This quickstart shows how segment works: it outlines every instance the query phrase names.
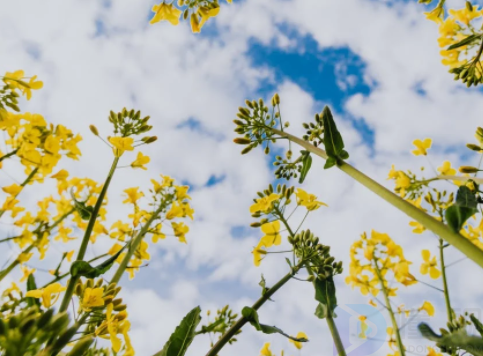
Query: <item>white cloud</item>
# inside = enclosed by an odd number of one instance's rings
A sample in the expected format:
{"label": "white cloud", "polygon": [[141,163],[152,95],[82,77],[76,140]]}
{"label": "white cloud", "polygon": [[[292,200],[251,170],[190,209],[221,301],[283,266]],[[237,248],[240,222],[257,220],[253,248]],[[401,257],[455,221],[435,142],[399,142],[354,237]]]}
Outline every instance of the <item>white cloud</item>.
{"label": "white cloud", "polygon": [[[34,1],[6,2],[0,5],[0,47],[3,71],[23,68],[29,74],[38,74],[46,85],[23,109],[41,113],[50,121],[63,124],[84,135],[82,161],[62,163],[75,175],[88,176],[102,182],[107,172],[112,153],[88,131],[88,124],[95,124],[105,137],[112,131],[106,118],[110,110],[133,107],[152,117],[153,132],[160,140],[142,150],[152,158],[148,172],[125,169],[117,171],[110,190],[110,220],[125,216],[127,209],[121,206],[121,190],[131,186],[147,187],[149,179],[163,173],[193,184],[193,203],[197,213],[185,246],[172,239],[164,240],[150,250],[157,255],[123,290],[133,327],[131,335],[140,355],[148,355],[160,349],[183,315],[195,305],[215,309],[229,303],[237,311],[259,297],[258,281],[262,272],[270,286],[288,270],[284,260],[275,255],[268,256],[259,269],[253,266],[250,252],[260,236],[255,228],[242,238],[231,235],[234,226],[247,226],[252,221],[247,210],[257,190],[264,189],[272,178],[262,152],[239,156],[240,147],[232,144],[235,113],[246,97],[253,98],[262,81],[275,82],[270,68],[256,68],[246,53],[253,38],[265,45],[275,45],[287,50],[296,50],[298,38],[287,36],[288,29],[313,37],[321,48],[346,46],[366,64],[364,79],[373,88],[368,96],[355,95],[347,100],[344,112],[335,114],[355,166],[389,187],[385,179],[391,162],[398,167],[415,169],[427,163],[409,155],[412,139],[431,136],[439,146],[462,145],[472,139],[472,132],[479,123],[480,93],[461,89],[439,63],[436,26],[426,20],[416,4],[396,4],[391,8],[380,2],[360,0],[336,1],[246,1],[226,6],[215,20],[219,34],[213,37],[191,35],[186,23],[175,28],[165,23],[147,26],[147,18],[152,1],[114,1],[109,8],[97,1],[50,1],[42,4]],[[407,218],[335,169],[324,171],[320,160],[316,159],[304,187],[330,205],[309,217],[306,222],[347,266],[349,245],[364,231],[376,230],[387,232],[403,246],[416,272],[419,268],[421,248],[430,248],[435,252],[435,240],[429,235],[412,235]],[[304,355],[331,355],[330,335],[325,323],[312,317],[315,303],[310,285],[291,280],[260,313],[261,320],[278,326],[290,333],[305,330],[312,340],[304,349]],[[302,134],[301,122],[311,120],[324,106],[293,82],[277,83],[282,100],[282,114],[293,132]],[[466,261],[449,269],[453,303],[459,307],[478,306],[480,286],[459,277],[462,270],[470,270],[476,280],[482,274],[471,262]],[[236,343],[222,354],[255,355],[265,341],[271,341],[274,350],[294,348],[279,336],[264,336],[247,327]],[[425,297],[437,305],[439,318],[433,325],[443,325],[444,307],[441,295],[420,285],[407,290],[400,299],[409,306],[417,306]],[[359,133],[344,118],[350,116],[364,119],[375,132],[375,156],[371,156]],[[365,303],[367,299],[350,290],[339,276],[337,280],[339,303]],[[209,341],[205,338],[194,341],[190,356],[206,352]],[[95,247],[97,253],[111,245],[110,239],[101,239]],[[444,154],[433,149],[431,160],[437,165],[443,160]],[[224,177],[222,183],[209,187],[205,186],[211,176]],[[177,126],[191,119],[197,121],[199,129]],[[427,94],[420,97],[413,89],[420,84]],[[462,255],[452,251],[446,260],[455,261]],[[96,21],[102,21],[104,32],[97,35]],[[453,163],[459,162],[459,156],[452,154]],[[131,163],[132,155],[125,158],[126,164]],[[35,194],[24,197],[32,202]],[[3,186],[8,179],[2,175]]]}

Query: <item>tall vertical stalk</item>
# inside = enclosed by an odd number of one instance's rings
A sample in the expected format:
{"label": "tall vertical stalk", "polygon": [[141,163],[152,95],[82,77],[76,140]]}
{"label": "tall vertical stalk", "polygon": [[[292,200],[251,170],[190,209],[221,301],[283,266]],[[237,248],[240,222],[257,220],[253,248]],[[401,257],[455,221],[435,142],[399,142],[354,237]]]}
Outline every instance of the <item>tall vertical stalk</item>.
{"label": "tall vertical stalk", "polygon": [[374,261],[376,273],[379,280],[384,297],[386,305],[386,309],[388,310],[390,316],[393,329],[396,336],[396,341],[400,356],[405,356],[405,350],[400,334],[399,328],[389,299],[389,295],[387,289],[385,285],[385,281],[382,275],[376,259],[374,257]]}
{"label": "tall vertical stalk", "polygon": [[[112,165],[105,182],[99,195],[90,218],[80,247],[77,256],[77,260],[83,260],[86,252],[87,248],[94,226],[105,196],[120,158],[116,156],[113,161]],[[68,283],[59,311],[60,312],[66,311],[68,307],[74,291],[74,289],[79,277],[71,277]]]}

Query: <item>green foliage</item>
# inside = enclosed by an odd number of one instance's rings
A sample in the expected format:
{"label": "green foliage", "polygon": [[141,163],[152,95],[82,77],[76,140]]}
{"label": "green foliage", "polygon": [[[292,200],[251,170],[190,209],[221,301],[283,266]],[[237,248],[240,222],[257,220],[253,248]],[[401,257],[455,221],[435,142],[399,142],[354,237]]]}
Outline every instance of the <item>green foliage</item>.
{"label": "green foliage", "polygon": [[302,153],[303,157],[302,158],[302,168],[300,172],[299,184],[303,183],[311,167],[312,163],[312,158],[309,151],[308,151],[303,150]]}
{"label": "green foliage", "polygon": [[461,186],[458,190],[456,199],[456,203],[446,209],[445,213],[445,217],[448,225],[454,232],[459,232],[463,226],[466,221],[477,212],[477,200],[475,195],[469,188],[465,186]]}
{"label": "green foliage", "polygon": [[325,170],[337,164],[341,160],[347,159],[349,155],[344,149],[344,145],[342,137],[338,130],[330,110],[327,106],[325,106],[322,114],[322,118],[324,127],[324,139],[323,141],[328,158],[324,167]]}
{"label": "green foliage", "polygon": [[[37,288],[35,278],[33,274],[34,273],[30,273],[27,279],[27,292],[32,290],[36,290]],[[40,303],[38,299],[37,298],[27,297],[26,300],[29,307],[36,305],[40,307]]]}
{"label": "green foliage", "polygon": [[425,338],[435,342],[437,346],[443,349],[450,349],[452,350],[459,349],[467,351],[470,354],[476,356],[483,356],[483,338],[476,336],[468,335],[464,329],[461,329],[453,333],[448,333],[441,335],[436,334],[427,323],[422,323],[418,325],[418,329]]}
{"label": "green foliage", "polygon": [[479,40],[481,40],[481,35],[473,34],[456,43],[450,46],[449,46],[447,50],[451,50],[467,45],[471,44],[476,41]]}
{"label": "green foliage", "polygon": [[176,327],[175,331],[171,335],[169,339],[164,346],[162,350],[155,354],[154,356],[181,356],[185,355],[188,348],[196,335],[195,329],[201,320],[201,315],[200,317],[201,310],[199,306],[197,306],[186,315],[182,320],[180,324]]}
{"label": "green foliage", "polygon": [[278,333],[294,341],[301,342],[306,342],[309,340],[305,338],[298,338],[290,336],[284,332],[280,329],[274,326],[271,326],[259,323],[259,319],[258,314],[256,310],[250,307],[244,307],[242,310],[242,314],[245,319],[253,326],[254,326],[256,330],[263,332],[265,334],[269,334]]}
{"label": "green foliage", "polygon": [[72,263],[70,270],[72,277],[79,277],[81,276],[89,278],[95,278],[107,272],[113,265],[116,260],[125,248],[127,244],[122,248],[114,255],[102,263],[95,267],[92,267],[88,262],[84,261],[76,261]]}
{"label": "green foliage", "polygon": [[332,277],[324,279],[316,278],[313,283],[315,290],[315,299],[320,302],[316,310],[315,315],[322,319],[328,316],[328,312],[333,318],[335,315],[334,311],[337,305],[336,290],[334,282]]}

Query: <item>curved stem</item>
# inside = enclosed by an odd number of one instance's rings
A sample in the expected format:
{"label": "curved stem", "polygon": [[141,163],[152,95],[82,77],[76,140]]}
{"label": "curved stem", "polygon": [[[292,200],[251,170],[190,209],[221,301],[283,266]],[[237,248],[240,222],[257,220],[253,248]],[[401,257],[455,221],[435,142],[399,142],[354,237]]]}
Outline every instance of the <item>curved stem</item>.
{"label": "curved stem", "polygon": [[[77,260],[83,260],[86,252],[87,248],[94,226],[105,196],[120,158],[121,157],[115,157],[108,175],[100,193],[97,200],[93,211],[91,215],[80,247],[77,256]],[[59,311],[60,312],[66,311],[69,305],[74,289],[79,277],[74,277],[69,280]]]}
{"label": "curved stem", "polygon": [[388,310],[391,320],[394,332],[396,335],[396,341],[400,355],[401,356],[405,356],[405,350],[400,334],[399,328],[389,299],[389,295],[387,290],[380,270],[376,259],[374,259],[375,268],[377,276],[378,277],[385,300],[386,308]]}
{"label": "curved stem", "polygon": [[[277,291],[293,277],[304,265],[305,261],[301,261],[297,265],[293,267],[292,271],[287,274],[281,279],[272,287],[267,290],[266,291],[259,300],[252,305],[253,309],[257,310]],[[242,316],[218,341],[208,352],[205,356],[216,356],[218,353],[228,342],[228,341],[249,321]]]}
{"label": "curved stem", "polygon": [[[398,209],[403,212],[458,249],[481,267],[483,268],[483,250],[480,249],[470,241],[458,233],[453,232],[449,227],[403,199],[386,188],[361,172],[346,162],[341,162],[337,167],[344,172],[363,185]],[[325,151],[295,136],[270,127],[274,133],[287,138],[303,147],[312,153],[324,159],[328,158]]]}

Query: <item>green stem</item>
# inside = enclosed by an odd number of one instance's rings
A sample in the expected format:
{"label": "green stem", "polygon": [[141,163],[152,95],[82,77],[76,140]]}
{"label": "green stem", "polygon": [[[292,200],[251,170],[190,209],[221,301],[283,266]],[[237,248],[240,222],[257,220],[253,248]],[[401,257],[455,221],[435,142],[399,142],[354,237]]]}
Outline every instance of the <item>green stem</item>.
{"label": "green stem", "polygon": [[[259,300],[256,301],[252,306],[253,309],[258,310],[267,300],[285,284],[302,268],[306,261],[300,261],[297,265],[293,267],[292,271],[290,272],[281,279],[272,287],[267,290],[266,291]],[[216,356],[218,353],[228,342],[228,341],[249,321],[242,316],[216,343],[208,352],[205,356]]]}
{"label": "green stem", "polygon": [[[20,185],[22,188],[26,186],[33,178],[38,171],[39,169],[38,167],[32,170],[32,171],[27,177]],[[2,217],[5,212],[5,210],[1,209],[0,210],[0,218]],[[23,189],[18,193],[13,197],[15,198],[20,194]]]}
{"label": "green stem", "polygon": [[[92,213],[87,226],[83,239],[77,255],[77,260],[83,260],[85,255],[90,238],[98,215],[103,202],[111,181],[117,165],[119,161],[120,157],[115,157],[108,175],[100,193],[98,197]],[[74,291],[74,289],[79,277],[74,277],[69,280],[59,311],[60,312],[66,311],[68,307]]]}
{"label": "green stem", "polygon": [[333,319],[332,312],[331,314],[330,310],[326,317],[327,323],[329,327],[331,334],[337,350],[338,352],[338,356],[346,356],[346,353],[343,345],[336,325]]}
{"label": "green stem", "polygon": [[3,160],[8,158],[14,155],[18,152],[19,149],[18,148],[6,154],[1,157],[0,158],[0,162],[4,161]]}
{"label": "green stem", "polygon": [[[54,222],[51,226],[46,228],[43,232],[40,232],[40,226],[32,232],[37,235],[37,240],[35,241],[24,250],[20,253],[28,253],[41,241],[41,237],[44,233],[52,230],[53,229],[72,213],[76,209],[71,209]],[[6,269],[0,271],[0,282],[16,267],[20,264],[20,262],[17,257]]]}
{"label": "green stem", "polygon": [[[458,233],[453,232],[449,227],[421,210],[384,187],[349,164],[345,162],[340,162],[337,167],[344,172],[398,209],[403,212],[458,249],[481,267],[483,268],[483,250],[480,249],[470,241]],[[295,136],[270,127],[273,132],[298,144],[312,153],[325,159],[328,158],[325,151]]]}
{"label": "green stem", "polygon": [[399,350],[400,356],[405,356],[405,349],[401,338],[399,329],[392,307],[389,298],[388,292],[385,285],[384,281],[376,259],[374,258],[375,269],[378,278],[381,285],[381,289],[383,293],[385,299],[386,307],[389,313],[394,331],[396,335],[396,340],[397,346]]}
{"label": "green stem", "polygon": [[124,272],[132,256],[138,247],[144,237],[148,231],[151,225],[165,207],[165,204],[160,204],[157,210],[154,211],[148,221],[147,221],[128,247],[128,250],[111,280],[110,283],[118,283]]}
{"label": "green stem", "polygon": [[443,286],[443,290],[445,298],[445,302],[447,314],[448,321],[451,322],[453,318],[452,315],[453,315],[450,300],[448,287],[447,283],[447,279],[445,266],[444,257],[444,243],[442,239],[439,239],[440,245],[439,243],[440,259],[440,265],[442,273]]}

